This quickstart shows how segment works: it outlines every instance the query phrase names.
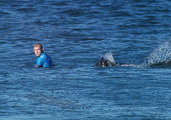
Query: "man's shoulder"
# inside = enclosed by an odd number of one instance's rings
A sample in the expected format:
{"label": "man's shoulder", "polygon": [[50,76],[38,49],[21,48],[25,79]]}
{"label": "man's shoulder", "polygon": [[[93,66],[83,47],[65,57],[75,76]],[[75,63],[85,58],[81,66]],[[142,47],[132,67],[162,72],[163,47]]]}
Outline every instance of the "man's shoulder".
{"label": "man's shoulder", "polygon": [[42,53],[39,58],[43,59],[47,58],[47,55],[44,53]]}

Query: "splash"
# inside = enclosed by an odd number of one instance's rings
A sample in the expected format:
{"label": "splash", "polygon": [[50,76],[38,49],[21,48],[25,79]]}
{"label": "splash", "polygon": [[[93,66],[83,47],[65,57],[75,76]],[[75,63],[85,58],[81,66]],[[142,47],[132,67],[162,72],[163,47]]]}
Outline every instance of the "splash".
{"label": "splash", "polygon": [[101,56],[101,57],[98,63],[96,63],[96,66],[106,67],[109,66],[118,66],[133,67],[143,67],[139,65],[138,65],[123,63],[115,62],[114,57],[113,59],[113,54],[109,52],[106,53],[102,55]]}
{"label": "splash", "polygon": [[156,49],[151,53],[147,60],[146,66],[150,67],[148,66],[161,65],[166,65],[166,66],[170,64],[171,62],[171,40],[168,41],[162,44]]}
{"label": "splash", "polygon": [[113,54],[111,52],[107,52],[109,53],[106,53],[102,55],[101,54],[101,59],[103,56],[104,59],[109,61],[115,63],[115,61],[113,57]]}
{"label": "splash", "polygon": [[97,63],[94,65],[104,67],[109,66],[114,66],[118,65],[116,64],[114,59],[112,53],[108,52],[102,55],[101,56],[101,57],[98,62],[99,63]]}
{"label": "splash", "polygon": [[[110,64],[106,66],[123,66],[138,67],[156,67],[154,66],[159,67],[171,67],[171,40],[167,41],[160,45],[158,48],[154,49],[150,55],[145,62],[139,65],[131,64],[118,63],[118,62],[116,63],[113,57],[112,53],[109,52],[102,55],[102,56],[100,57],[105,59],[107,62],[107,64]],[[100,63],[102,61],[103,63],[103,60],[101,59],[102,60],[98,62]],[[97,65],[99,65],[98,63]]]}

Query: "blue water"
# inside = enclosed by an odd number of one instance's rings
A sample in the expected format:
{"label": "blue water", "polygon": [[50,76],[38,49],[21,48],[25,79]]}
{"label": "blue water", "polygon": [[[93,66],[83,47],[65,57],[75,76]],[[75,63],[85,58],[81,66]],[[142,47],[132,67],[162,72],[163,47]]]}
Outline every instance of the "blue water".
{"label": "blue water", "polygon": [[[150,0],[146,1],[134,0],[108,0],[104,1],[100,0],[53,0],[21,0],[0,0],[0,95],[0,120],[99,120],[171,120],[171,56],[171,0]],[[36,62],[33,47],[37,43],[42,43],[46,52],[52,59],[55,65],[53,68],[33,68]],[[106,67],[99,67],[95,65],[103,54],[111,52],[116,62],[129,64],[128,66]]]}

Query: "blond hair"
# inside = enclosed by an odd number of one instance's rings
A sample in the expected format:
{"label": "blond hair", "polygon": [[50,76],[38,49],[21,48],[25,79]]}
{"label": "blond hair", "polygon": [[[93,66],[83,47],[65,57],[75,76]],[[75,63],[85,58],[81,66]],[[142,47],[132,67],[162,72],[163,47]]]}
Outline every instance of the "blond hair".
{"label": "blond hair", "polygon": [[43,47],[41,43],[37,43],[37,45],[36,43],[34,47],[40,47],[42,50]]}

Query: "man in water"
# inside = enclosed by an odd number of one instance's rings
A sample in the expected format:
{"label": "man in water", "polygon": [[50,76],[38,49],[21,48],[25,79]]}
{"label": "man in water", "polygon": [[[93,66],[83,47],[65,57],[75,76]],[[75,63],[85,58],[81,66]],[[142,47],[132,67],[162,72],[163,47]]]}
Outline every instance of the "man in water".
{"label": "man in water", "polygon": [[52,58],[51,60],[50,56],[46,55],[44,52],[44,50],[42,44],[38,43],[34,46],[34,51],[36,56],[38,57],[36,63],[35,67],[52,67],[53,65]]}

